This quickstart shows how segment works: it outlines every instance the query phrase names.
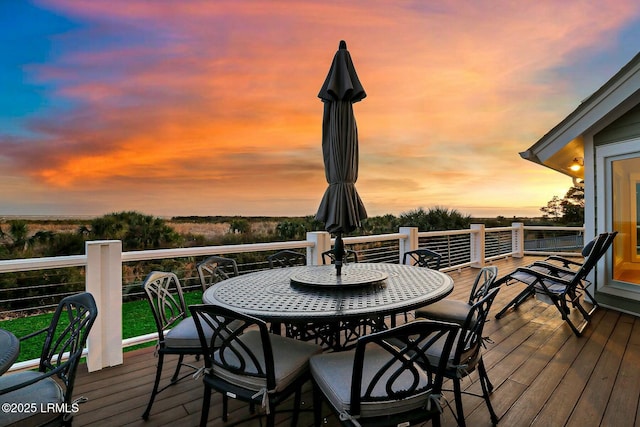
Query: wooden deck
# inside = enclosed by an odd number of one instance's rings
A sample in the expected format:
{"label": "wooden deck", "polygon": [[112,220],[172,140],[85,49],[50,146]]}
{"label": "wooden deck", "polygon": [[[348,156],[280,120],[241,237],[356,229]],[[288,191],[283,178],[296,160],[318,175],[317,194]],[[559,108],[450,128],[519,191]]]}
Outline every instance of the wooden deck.
{"label": "wooden deck", "polygon": [[[531,298],[517,310],[497,320],[492,316],[484,331],[493,339],[484,354],[489,376],[495,387],[491,400],[503,426],[634,426],[638,419],[640,383],[640,319],[611,310],[599,309],[583,337],[577,338],[563,321],[555,308]],[[202,393],[201,382],[188,378],[158,395],[149,420],[145,422],[141,419],[152,385],[156,363],[151,348],[126,353],[123,365],[88,374],[85,365],[80,366],[74,397],[84,396],[90,399],[80,409],[74,420],[75,426],[161,426],[168,425],[195,426],[199,424]],[[489,416],[481,398],[469,397],[464,402],[468,427],[490,425]],[[476,270],[464,269],[460,272],[450,273],[457,285],[451,298],[466,299]],[[503,287],[493,307],[494,314],[523,287],[517,285]],[[533,262],[533,258],[496,260],[501,277],[519,265]],[[214,393],[209,422],[210,426],[225,426],[221,419],[221,397]],[[232,401],[230,421],[237,421],[249,415],[246,403]],[[462,384],[472,391],[479,391],[478,377],[474,374]],[[341,425],[325,404],[326,427]],[[299,426],[313,426],[311,411],[300,414]],[[311,392],[307,385],[302,408],[311,410]],[[455,422],[450,412],[445,410],[443,426],[454,426]],[[279,415],[278,426],[290,425],[290,414]],[[259,426],[260,420],[252,420],[242,425]],[[172,363],[167,363],[166,376],[170,373]],[[449,401],[454,396],[449,392],[444,395]]]}

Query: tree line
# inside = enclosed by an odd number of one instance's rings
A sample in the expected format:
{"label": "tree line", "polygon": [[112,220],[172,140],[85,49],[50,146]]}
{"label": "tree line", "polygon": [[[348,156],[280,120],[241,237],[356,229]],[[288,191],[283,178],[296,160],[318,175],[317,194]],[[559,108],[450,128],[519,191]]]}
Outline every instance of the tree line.
{"label": "tree line", "polygon": [[[97,217],[79,226],[75,232],[31,231],[29,221],[19,219],[0,224],[0,259],[10,259],[78,255],[85,254],[85,242],[89,240],[122,240],[124,251],[201,246],[209,246],[305,239],[307,232],[324,230],[324,224],[316,220],[314,216],[279,218],[273,230],[254,232],[251,225],[270,218],[220,217],[207,218],[211,221],[224,221],[228,226],[227,233],[212,238],[190,233],[180,234],[163,219],[134,211],[125,211]],[[550,222],[558,225],[565,220],[582,226],[584,193],[571,188],[564,199],[554,198],[546,207],[540,208],[544,214],[542,219],[529,219],[500,217],[484,219],[473,218],[456,210],[443,207],[419,208],[405,212],[397,216],[390,214],[368,218],[362,221],[362,227],[347,236],[384,234],[397,232],[400,226],[415,226],[421,231],[468,229],[472,223],[483,223],[488,227],[508,226],[513,222],[527,222],[531,225],[543,225]],[[67,268],[34,272],[3,273],[0,277],[0,305],[7,312],[34,305],[42,307],[56,304],[55,296],[84,289],[84,268]],[[149,271],[156,270],[173,271],[190,280],[195,280],[197,259],[190,258],[178,260],[171,259],[153,260],[123,265],[123,286],[125,295],[135,298],[139,292],[139,284]],[[255,265],[264,261],[265,253],[233,254],[239,265]],[[198,288],[195,282],[185,284]]]}
{"label": "tree line", "polygon": [[[77,255],[84,254],[86,240],[122,240],[124,251],[228,244],[257,243],[281,240],[304,240],[307,232],[324,230],[324,224],[316,220],[314,216],[277,218],[277,223],[273,231],[256,233],[252,229],[252,222],[270,220],[266,217],[177,217],[176,221],[223,222],[228,224],[228,231],[225,235],[208,238],[192,233],[180,234],[163,219],[135,211],[127,211],[103,215],[79,226],[76,233],[43,231],[32,233],[26,220],[16,219],[0,225],[0,259]],[[541,219],[506,218],[502,216],[482,219],[472,217],[456,210],[438,206],[426,209],[422,207],[402,213],[398,216],[388,214],[364,219],[361,227],[348,235],[371,235],[397,232],[398,228],[404,226],[418,227],[419,231],[433,231],[466,229],[473,223],[483,223],[488,227],[506,226],[513,222],[526,222],[539,225],[550,223],[566,225],[582,225],[584,221],[584,190],[579,187],[571,187],[562,199],[555,195],[541,210],[543,214]]]}
{"label": "tree line", "polygon": [[584,225],[584,187],[574,186],[570,188],[562,199],[556,195],[548,202],[546,206],[539,208],[543,214],[543,218],[547,218],[557,223],[570,226],[574,225],[579,226]]}

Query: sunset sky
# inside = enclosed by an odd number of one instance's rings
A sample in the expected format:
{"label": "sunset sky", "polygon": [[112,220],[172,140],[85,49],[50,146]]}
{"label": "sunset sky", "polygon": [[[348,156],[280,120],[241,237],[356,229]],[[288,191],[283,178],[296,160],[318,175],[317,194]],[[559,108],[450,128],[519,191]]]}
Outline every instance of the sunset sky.
{"label": "sunset sky", "polygon": [[359,193],[370,216],[441,206],[474,216],[540,216],[540,210],[555,194],[562,198],[572,183],[570,178],[521,159],[517,152],[525,151],[637,54],[640,37],[640,4],[637,0],[587,1],[542,0],[526,1],[369,1],[66,0],[2,0],[0,12],[0,215],[98,215],[130,209],[157,216],[196,215],[315,215],[326,186],[321,148],[322,103],[317,96],[341,39],[345,40],[368,97],[354,105],[360,143]]}

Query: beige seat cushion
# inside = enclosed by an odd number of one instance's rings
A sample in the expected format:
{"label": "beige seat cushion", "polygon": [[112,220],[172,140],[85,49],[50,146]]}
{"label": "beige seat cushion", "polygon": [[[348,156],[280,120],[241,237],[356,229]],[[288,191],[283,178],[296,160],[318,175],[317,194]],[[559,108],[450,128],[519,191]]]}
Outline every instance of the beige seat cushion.
{"label": "beige seat cushion", "polygon": [[[201,345],[193,317],[187,317],[176,325],[168,332],[165,335],[165,344],[168,347],[183,348],[195,348],[193,349],[201,348]],[[211,336],[212,332],[211,328],[206,323],[202,325],[206,335]]]}
{"label": "beige seat cushion", "polygon": [[[331,404],[340,413],[350,413],[352,376],[355,351],[351,351],[322,354],[311,358],[310,365],[312,375],[316,383]],[[374,417],[404,412],[426,406],[431,395],[430,391],[425,391],[414,396],[400,400],[390,399],[373,402],[362,402],[361,407],[361,417]],[[365,358],[363,370],[363,383],[367,384],[380,369],[382,365],[390,360],[390,354],[381,348],[372,347],[365,352]],[[395,384],[397,390],[407,389],[413,384],[413,377],[407,373],[402,375]],[[383,398],[388,395],[384,389],[386,383],[386,377],[374,389],[373,395]],[[422,369],[417,368],[419,375],[419,388],[428,385],[428,375]]]}
{"label": "beige seat cushion", "polygon": [[[310,356],[322,353],[322,347],[316,344],[297,340],[269,333],[273,353],[276,384],[276,391],[280,391],[289,385],[303,373],[308,370]],[[244,388],[258,391],[266,387],[266,379],[239,373],[214,365],[214,374],[219,377],[231,383]],[[264,354],[262,350],[262,344],[259,330],[249,330],[238,338],[259,358],[259,364],[264,372],[265,367]],[[238,359],[229,349],[225,349],[224,355],[226,364],[239,366]],[[216,363],[221,361],[220,349],[214,355]],[[248,367],[249,373],[257,373],[255,367]]]}
{"label": "beige seat cushion", "polygon": [[[30,405],[29,410],[15,411],[3,411],[0,417],[0,426],[18,426],[22,427],[35,426],[39,426],[55,420],[61,414],[56,411],[41,411],[40,408],[49,404],[54,404],[61,405],[64,401],[64,395],[63,391],[56,381],[49,377],[31,385],[0,396],[1,403],[14,403],[24,405]],[[42,373],[33,371],[25,371],[14,374],[6,374],[0,377],[0,389],[6,388],[25,381],[42,376]],[[32,411],[32,406],[38,410]]]}
{"label": "beige seat cushion", "polygon": [[465,301],[448,299],[444,299],[427,306],[419,308],[415,312],[415,316],[433,320],[450,322],[462,325],[465,321],[472,306]]}
{"label": "beige seat cushion", "polygon": [[[165,343],[168,347],[183,348],[192,348],[197,349],[201,347],[197,331],[193,317],[188,317],[180,322],[165,335]],[[205,336],[212,337],[213,331],[207,322],[202,322],[202,325]],[[235,320],[230,323],[228,327],[231,330],[235,330],[244,323],[239,320]],[[218,337],[215,343],[216,347],[220,347],[222,340]]]}

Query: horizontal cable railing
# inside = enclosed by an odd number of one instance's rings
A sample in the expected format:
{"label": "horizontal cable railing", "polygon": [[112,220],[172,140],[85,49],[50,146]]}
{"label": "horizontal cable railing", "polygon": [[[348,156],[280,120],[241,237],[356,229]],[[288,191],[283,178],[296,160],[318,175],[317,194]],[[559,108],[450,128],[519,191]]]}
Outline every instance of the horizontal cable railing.
{"label": "horizontal cable railing", "polygon": [[[186,291],[201,290],[196,268],[197,263],[211,255],[220,255],[236,259],[241,275],[268,268],[267,256],[279,250],[287,249],[305,252],[316,249],[313,240],[293,241],[134,251],[121,252],[122,282],[122,297],[124,302],[142,298],[141,282],[151,270],[173,271],[179,276]],[[27,315],[50,310],[64,297],[84,290],[88,255],[8,260],[0,260],[0,319]],[[495,258],[515,255],[514,238],[517,227],[501,227],[497,228],[419,232],[414,246],[431,249],[443,255],[441,270],[445,272],[483,263]],[[555,253],[559,250],[569,250],[578,255],[582,247],[584,231],[583,227],[534,227],[524,226],[519,229],[524,235],[523,252],[533,250],[537,254]],[[398,263],[410,236],[403,233],[392,233],[380,235],[344,237],[345,248],[357,251],[359,262]],[[154,333],[124,340],[123,346],[156,339]],[[472,248],[479,239],[483,239],[482,260],[476,259]],[[551,237],[539,237],[545,233]]]}
{"label": "horizontal cable railing", "polygon": [[[0,260],[0,319],[8,317],[29,315],[53,309],[61,298],[84,290],[87,255],[50,257],[9,260]],[[123,280],[123,299],[128,300],[142,297],[141,282],[151,270],[175,271],[184,282],[186,291],[200,288],[195,265],[201,260],[212,254],[243,256],[260,253],[251,260],[239,263],[239,270],[242,274],[268,268],[267,256],[283,249],[304,250],[308,247],[312,247],[314,243],[307,241],[279,242],[152,250],[122,252]],[[32,285],[36,281],[41,283],[37,285]]]}
{"label": "horizontal cable railing", "polygon": [[454,230],[443,232],[424,232],[418,233],[419,241],[418,239],[419,247],[432,250],[442,255],[441,270],[448,271],[462,268],[471,265],[471,252],[470,250],[472,230]]}
{"label": "horizontal cable railing", "polygon": [[[409,236],[399,233],[370,236],[346,237],[344,241],[346,248],[357,252],[359,262],[384,263],[398,263],[399,257],[399,241]],[[336,243],[332,240],[331,244]]]}
{"label": "horizontal cable railing", "polygon": [[580,256],[585,243],[584,238],[584,229],[581,227],[556,227],[524,226],[525,235],[524,250],[526,254],[542,254],[546,255],[559,254],[571,256]]}
{"label": "horizontal cable railing", "polygon": [[[35,313],[55,307],[59,299],[84,289],[86,255],[71,256],[7,260],[0,260],[0,318],[14,315]],[[267,256],[279,250],[288,249],[303,251],[314,245],[312,241],[295,241],[182,248],[122,252],[123,274],[123,295],[127,298],[141,297],[140,281],[153,269],[177,271],[187,290],[200,288],[196,268],[197,263],[213,253],[236,259],[240,275],[268,268]],[[547,227],[525,226],[524,253],[547,254],[569,251],[578,256],[584,244],[583,227]],[[472,263],[470,247],[474,229],[418,233],[418,245],[443,254],[442,267],[444,271],[462,268]],[[381,235],[350,237],[344,238],[346,248],[357,251],[359,262],[374,262],[397,263],[400,258],[400,241],[409,237],[401,232]],[[487,228],[484,233],[485,260],[512,255],[512,239],[513,227]],[[537,238],[545,233],[551,237]]]}
{"label": "horizontal cable railing", "polygon": [[512,234],[512,229],[508,227],[502,227],[498,228],[490,229],[486,231],[485,240],[485,257],[489,260],[506,256],[512,255],[513,251]]}

